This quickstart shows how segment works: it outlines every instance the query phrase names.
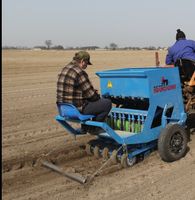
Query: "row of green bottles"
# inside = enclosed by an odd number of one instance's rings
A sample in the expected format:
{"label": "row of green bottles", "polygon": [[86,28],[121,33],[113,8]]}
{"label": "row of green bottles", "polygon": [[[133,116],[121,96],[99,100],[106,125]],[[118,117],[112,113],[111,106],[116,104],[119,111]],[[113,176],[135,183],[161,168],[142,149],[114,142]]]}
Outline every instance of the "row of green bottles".
{"label": "row of green bottles", "polygon": [[137,121],[135,122],[127,120],[124,121],[124,125],[123,122],[121,119],[114,119],[116,120],[112,119],[114,118],[108,117],[106,121],[107,124],[112,128],[116,130],[124,130],[124,131],[137,133],[141,132],[143,128],[143,124],[141,124],[140,120],[139,122]]}
{"label": "row of green bottles", "polygon": [[125,126],[124,130],[130,132],[138,133],[142,131],[143,125],[139,122],[131,122],[127,120],[125,120]]}
{"label": "row of green bottles", "polygon": [[111,117],[107,117],[106,122],[110,127],[114,129],[119,130],[121,129],[121,120],[112,118]]}

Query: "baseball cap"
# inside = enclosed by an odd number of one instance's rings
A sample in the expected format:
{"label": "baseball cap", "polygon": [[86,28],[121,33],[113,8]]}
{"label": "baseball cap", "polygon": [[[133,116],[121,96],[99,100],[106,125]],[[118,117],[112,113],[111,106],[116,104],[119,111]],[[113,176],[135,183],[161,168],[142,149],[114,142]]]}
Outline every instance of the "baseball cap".
{"label": "baseball cap", "polygon": [[75,55],[73,59],[74,60],[80,60],[84,59],[82,60],[87,61],[88,66],[89,65],[93,65],[92,64],[90,61],[90,56],[88,52],[84,51],[80,51],[76,53],[75,54]]}

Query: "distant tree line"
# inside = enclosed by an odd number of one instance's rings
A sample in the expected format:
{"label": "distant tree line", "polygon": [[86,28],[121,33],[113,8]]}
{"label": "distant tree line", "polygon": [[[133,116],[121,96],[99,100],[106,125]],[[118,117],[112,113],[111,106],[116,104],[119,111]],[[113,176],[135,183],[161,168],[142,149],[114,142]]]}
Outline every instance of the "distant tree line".
{"label": "distant tree line", "polygon": [[164,47],[156,47],[152,46],[144,47],[131,47],[133,46],[125,47],[120,47],[120,49],[116,43],[110,43],[110,45],[103,48],[101,48],[97,46],[92,46],[74,47],[67,47],[65,48],[61,45],[56,45],[52,46],[52,42],[51,40],[47,40],[43,43],[45,43],[45,46],[43,45],[34,46],[33,48],[24,47],[16,46],[18,47],[10,46],[3,46],[3,49],[19,49],[23,50],[30,49],[50,50],[95,50],[99,49],[112,50],[144,50],[142,49],[149,50],[154,50],[167,49]]}
{"label": "distant tree line", "polygon": [[15,50],[19,49],[24,50],[28,50],[33,49],[28,47],[14,46],[3,46],[2,49],[14,49],[12,50],[16,49]]}

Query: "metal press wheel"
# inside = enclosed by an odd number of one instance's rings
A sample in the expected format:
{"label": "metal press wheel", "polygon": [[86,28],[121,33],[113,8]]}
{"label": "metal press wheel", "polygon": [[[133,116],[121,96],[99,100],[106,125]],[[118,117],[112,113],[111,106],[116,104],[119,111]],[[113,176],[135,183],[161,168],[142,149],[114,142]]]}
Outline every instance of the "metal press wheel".
{"label": "metal press wheel", "polygon": [[121,157],[121,163],[122,167],[126,168],[129,167],[133,166],[136,162],[136,157],[128,158],[128,154],[123,154]]}
{"label": "metal press wheel", "polygon": [[88,155],[92,155],[91,149],[91,145],[90,144],[86,144],[85,149],[85,150],[87,154]]}
{"label": "metal press wheel", "polygon": [[178,160],[183,157],[186,153],[187,147],[187,134],[185,130],[181,125],[177,124],[168,124],[165,129],[163,129],[158,140],[158,151],[162,159],[163,160],[167,162],[172,162]]}
{"label": "metal press wheel", "polygon": [[109,149],[106,147],[105,147],[102,152],[102,156],[106,161],[109,157]]}
{"label": "metal press wheel", "polygon": [[95,146],[94,151],[94,155],[97,159],[98,158],[100,157],[100,153],[99,148],[98,146]]}
{"label": "metal press wheel", "polygon": [[117,158],[117,152],[118,154],[117,150],[113,150],[111,157],[112,158],[110,158],[113,164],[117,164],[118,159]]}

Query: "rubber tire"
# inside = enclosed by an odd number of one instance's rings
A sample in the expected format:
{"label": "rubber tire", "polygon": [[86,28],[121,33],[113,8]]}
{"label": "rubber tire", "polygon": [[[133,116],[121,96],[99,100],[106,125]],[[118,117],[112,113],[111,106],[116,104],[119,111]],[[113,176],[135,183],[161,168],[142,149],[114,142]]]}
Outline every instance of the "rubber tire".
{"label": "rubber tire", "polygon": [[[158,151],[162,160],[163,160],[167,162],[172,162],[178,160],[183,157],[186,153],[187,149],[187,134],[185,130],[181,125],[177,124],[168,124],[165,129],[163,129],[159,137],[158,142]],[[177,133],[179,133],[182,138],[183,142],[182,148],[180,152],[176,153],[172,152],[170,148],[170,144],[172,137]]]}

